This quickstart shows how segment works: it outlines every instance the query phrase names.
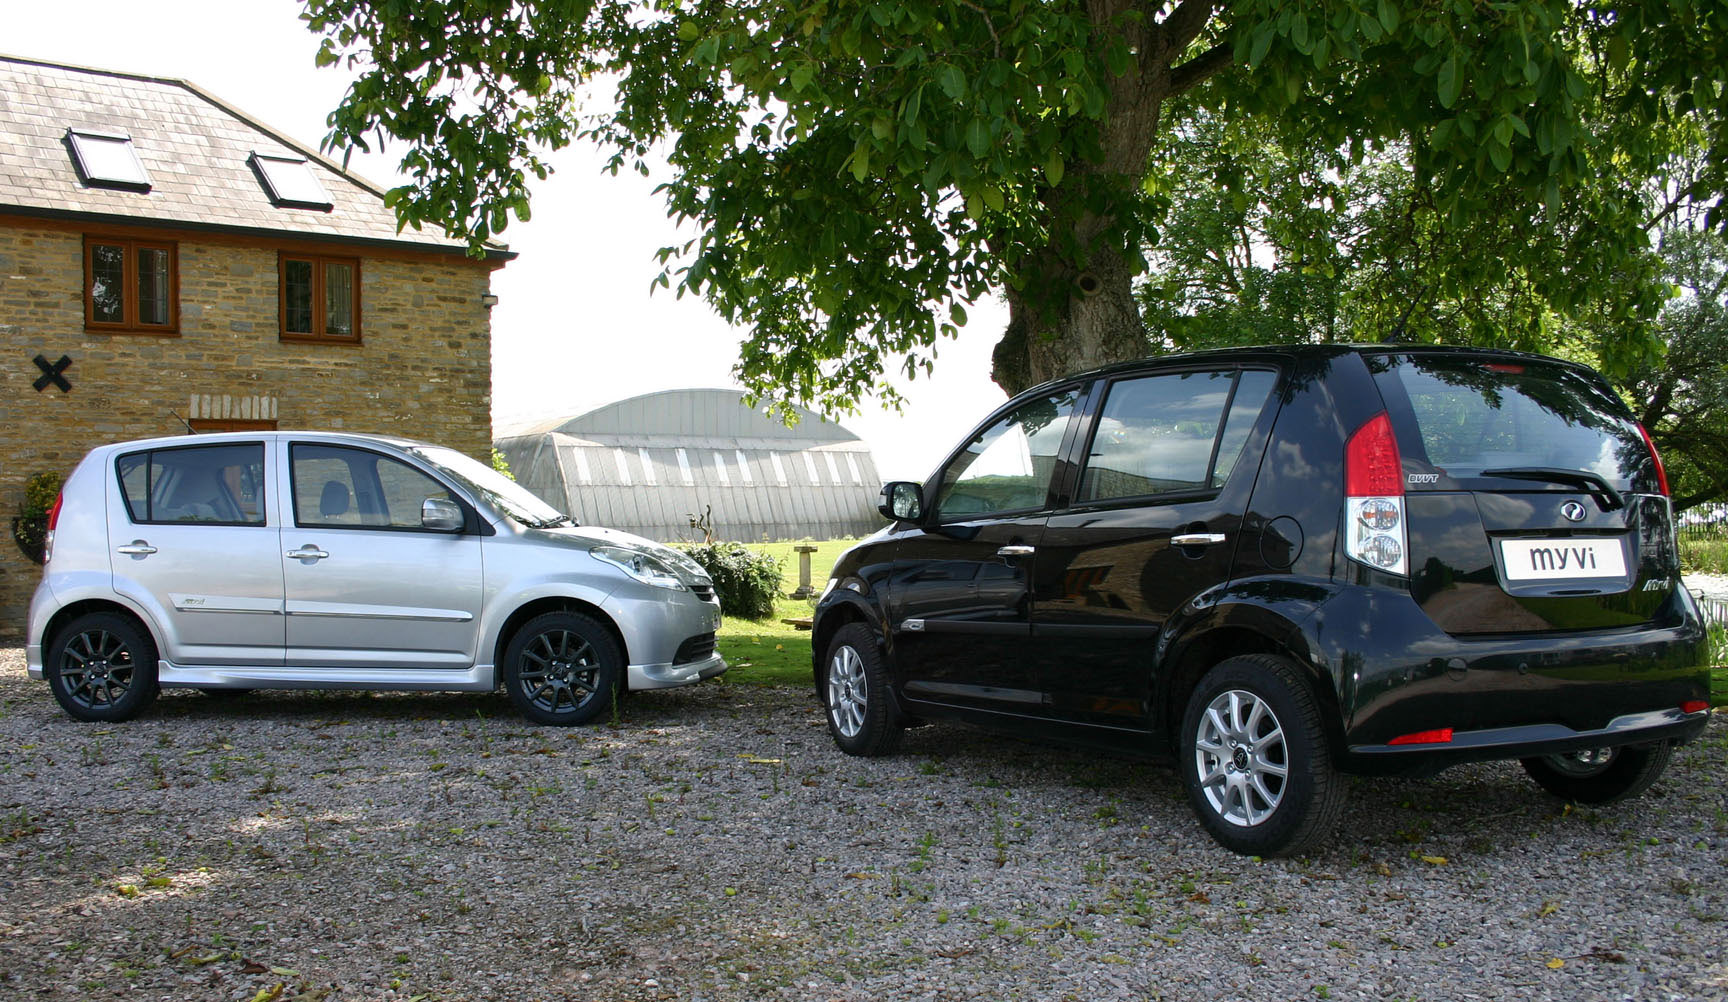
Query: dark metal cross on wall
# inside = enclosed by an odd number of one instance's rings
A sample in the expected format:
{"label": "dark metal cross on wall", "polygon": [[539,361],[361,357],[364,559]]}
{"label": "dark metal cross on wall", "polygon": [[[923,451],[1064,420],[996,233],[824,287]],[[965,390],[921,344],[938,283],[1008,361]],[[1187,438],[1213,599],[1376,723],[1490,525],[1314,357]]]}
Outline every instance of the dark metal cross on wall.
{"label": "dark metal cross on wall", "polygon": [[70,357],[63,354],[55,363],[49,363],[43,355],[39,354],[33,360],[44,374],[33,382],[33,387],[39,392],[45,391],[49,385],[55,385],[63,392],[69,392],[72,386],[62,373],[73,363]]}

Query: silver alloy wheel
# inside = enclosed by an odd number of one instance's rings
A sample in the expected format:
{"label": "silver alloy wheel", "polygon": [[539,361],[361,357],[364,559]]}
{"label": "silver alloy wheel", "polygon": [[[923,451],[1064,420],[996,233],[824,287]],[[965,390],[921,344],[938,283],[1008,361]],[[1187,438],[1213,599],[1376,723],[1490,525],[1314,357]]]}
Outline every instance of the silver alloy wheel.
{"label": "silver alloy wheel", "polygon": [[78,634],[66,644],[59,672],[70,698],[76,702],[91,709],[100,709],[111,706],[126,694],[132,683],[135,664],[132,652],[123,640],[107,630],[97,629]]}
{"label": "silver alloy wheel", "polygon": [[1555,771],[1567,776],[1578,777],[1590,777],[1602,773],[1615,761],[1618,749],[1612,748],[1586,749],[1577,751],[1546,756],[1545,760]]}
{"label": "silver alloy wheel", "polygon": [[828,674],[828,705],[830,715],[836,730],[842,736],[848,738],[856,737],[863,729],[867,703],[867,686],[863,662],[857,651],[850,646],[841,646],[833,653]]}
{"label": "silver alloy wheel", "polygon": [[522,662],[517,673],[520,686],[533,704],[551,713],[571,712],[579,708],[595,695],[599,660],[593,646],[579,634],[566,630],[549,630],[534,638],[522,654]]}
{"label": "silver alloy wheel", "polygon": [[1201,789],[1213,810],[1227,822],[1247,828],[1265,821],[1281,803],[1289,774],[1288,750],[1280,723],[1266,701],[1251,691],[1233,689],[1219,694],[1208,704],[1194,738],[1194,752]]}

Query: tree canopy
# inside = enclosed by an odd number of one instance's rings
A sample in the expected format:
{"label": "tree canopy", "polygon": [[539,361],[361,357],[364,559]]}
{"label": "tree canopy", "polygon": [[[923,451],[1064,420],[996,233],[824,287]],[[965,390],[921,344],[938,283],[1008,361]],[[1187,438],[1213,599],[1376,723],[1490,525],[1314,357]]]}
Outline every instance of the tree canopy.
{"label": "tree canopy", "polygon": [[[662,252],[660,283],[704,296],[723,317],[750,328],[737,374],[761,396],[842,411],[881,388],[885,366],[927,371],[936,344],[966,321],[966,305],[999,291],[1008,299],[1011,322],[996,350],[993,376],[1009,391],[1078,368],[1145,354],[1166,339],[1149,337],[1133,288],[1171,231],[1166,218],[1181,196],[1206,186],[1258,201],[1241,163],[1175,170],[1166,139],[1251,118],[1275,128],[1280,155],[1311,158],[1318,187],[1346,174],[1365,187],[1342,225],[1375,225],[1374,155],[1403,150],[1408,192],[1440,240],[1421,244],[1437,302],[1466,305],[1476,289],[1495,286],[1497,316],[1519,322],[1595,311],[1613,322],[1627,367],[1649,355],[1647,329],[1665,295],[1649,250],[1650,193],[1713,213],[1728,159],[1728,6],[1716,1],[1419,0],[797,0],[307,0],[307,23],[325,37],[319,60],[352,65],[358,77],[331,121],[332,146],[366,145],[382,133],[407,141],[410,183],[389,196],[405,225],[435,225],[481,242],[528,214],[529,182],[547,176],[545,151],[586,139],[613,151],[613,168],[644,168],[651,150],[665,151],[668,211],[697,225],[696,240]],[[1387,296],[1362,335],[1452,338],[1448,327],[1398,315]],[[1470,239],[1472,220],[1495,219],[1500,235],[1560,233],[1548,246],[1484,245]],[[1332,255],[1290,219],[1306,268]],[[1669,172],[1677,136],[1686,138],[1696,170],[1682,178]],[[617,101],[583,109],[585,83],[615,84]],[[1606,182],[1626,175],[1656,182],[1624,188]]]}

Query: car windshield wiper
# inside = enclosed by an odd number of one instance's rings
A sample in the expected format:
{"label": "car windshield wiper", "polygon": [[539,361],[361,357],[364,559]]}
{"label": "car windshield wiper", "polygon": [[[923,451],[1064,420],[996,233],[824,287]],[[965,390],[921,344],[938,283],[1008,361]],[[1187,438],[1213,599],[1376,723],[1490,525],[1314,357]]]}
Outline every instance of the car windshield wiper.
{"label": "car windshield wiper", "polygon": [[1625,507],[1624,497],[1604,478],[1588,471],[1535,467],[1489,469],[1483,470],[1481,476],[1538,481],[1580,487],[1588,491],[1605,512]]}
{"label": "car windshield wiper", "polygon": [[552,528],[567,524],[572,525],[577,524],[569,516],[560,514],[551,519],[542,520],[534,524],[534,528]]}

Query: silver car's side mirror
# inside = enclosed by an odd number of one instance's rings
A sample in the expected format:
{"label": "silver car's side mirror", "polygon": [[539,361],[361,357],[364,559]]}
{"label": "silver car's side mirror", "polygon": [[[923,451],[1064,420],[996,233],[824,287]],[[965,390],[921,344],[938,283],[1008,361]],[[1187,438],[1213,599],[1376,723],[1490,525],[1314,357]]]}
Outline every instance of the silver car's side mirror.
{"label": "silver car's side mirror", "polygon": [[422,502],[422,527],[429,530],[440,531],[454,531],[462,529],[466,521],[461,507],[455,501],[443,498],[429,497]]}
{"label": "silver car's side mirror", "polygon": [[885,518],[895,521],[916,522],[922,519],[922,486],[912,482],[896,481],[884,485],[881,492],[881,499],[878,508]]}

